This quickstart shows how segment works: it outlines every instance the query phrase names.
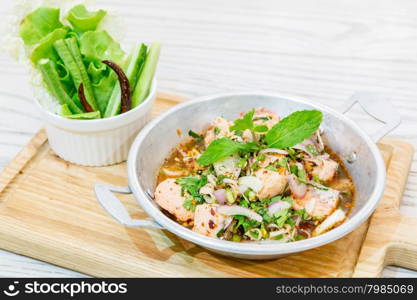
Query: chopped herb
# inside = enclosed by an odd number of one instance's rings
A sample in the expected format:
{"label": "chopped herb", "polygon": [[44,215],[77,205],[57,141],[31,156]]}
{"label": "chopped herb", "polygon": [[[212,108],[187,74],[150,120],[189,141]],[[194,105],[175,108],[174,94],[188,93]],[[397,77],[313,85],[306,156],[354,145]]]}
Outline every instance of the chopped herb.
{"label": "chopped herb", "polygon": [[278,234],[280,235],[275,235],[277,236],[273,237],[273,239],[278,240],[279,240],[283,239],[284,235],[282,234]]}
{"label": "chopped herb", "polygon": [[291,164],[293,165],[290,165],[290,172],[295,175],[298,176],[298,169],[296,165],[295,164]]}
{"label": "chopped herb", "polygon": [[188,197],[185,201],[184,199],[183,206],[186,210],[193,211],[195,210],[196,204],[195,206],[195,201],[193,197]]}
{"label": "chopped herb", "polygon": [[240,198],[239,205],[247,208],[249,207],[249,201],[246,199],[242,198],[241,200]]}
{"label": "chopped herb", "polygon": [[261,121],[266,121],[270,120],[270,117],[255,117],[254,116],[253,121],[263,120]]}
{"label": "chopped herb", "polygon": [[226,196],[228,203],[232,204],[233,203],[237,200],[236,199],[234,195],[232,190],[229,188],[227,188],[226,191]]}
{"label": "chopped herb", "polygon": [[263,155],[259,155],[257,158],[258,161],[264,161],[266,158],[266,156],[262,154]]}
{"label": "chopped herb", "polygon": [[219,134],[221,130],[217,127],[214,128],[214,133],[216,136],[219,135]]}
{"label": "chopped herb", "polygon": [[314,174],[313,177],[313,181],[317,183],[322,184],[322,183],[318,175],[316,174]]}
{"label": "chopped herb", "polygon": [[278,170],[275,166],[271,165],[267,166],[265,169],[272,171],[277,172]]}
{"label": "chopped herb", "polygon": [[216,235],[218,237],[216,238],[220,238],[225,232],[225,229],[222,229],[218,231]]}
{"label": "chopped herb", "polygon": [[287,157],[283,157],[278,160],[278,165],[282,167],[286,167],[286,166],[288,162],[288,158]]}
{"label": "chopped herb", "polygon": [[207,184],[207,176],[197,177],[188,176],[188,177],[177,178],[176,181],[182,188],[182,195],[184,190],[186,192],[191,196],[184,201],[183,206],[188,210],[194,211],[197,204],[201,204],[205,202],[203,195],[200,194],[199,191],[203,186]]}
{"label": "chopped herb", "polygon": [[300,216],[303,221],[305,221],[311,219],[311,217],[309,213],[303,208],[304,209],[295,210],[294,213],[295,215]]}
{"label": "chopped herb", "polygon": [[275,222],[279,227],[283,227],[287,220],[290,216],[290,214],[289,209],[284,209],[279,211],[274,214],[275,220]]}
{"label": "chopped herb", "polygon": [[240,168],[242,168],[246,165],[247,161],[247,158],[240,158],[238,164],[236,165]]}
{"label": "chopped herb", "polygon": [[298,234],[297,234],[294,236],[294,240],[297,241],[303,240],[307,238],[306,237],[302,235]]}
{"label": "chopped herb", "polygon": [[189,130],[188,134],[198,142],[201,142],[203,139],[204,138],[200,135],[191,130]]}
{"label": "chopped herb", "polygon": [[320,154],[318,152],[317,150],[312,144],[308,144],[306,147],[307,150],[312,154],[316,156]]}
{"label": "chopped herb", "polygon": [[217,178],[216,184],[219,185],[220,185],[224,184],[223,179],[224,179],[228,177],[224,175],[219,175]]}
{"label": "chopped herb", "polygon": [[236,234],[235,233],[232,237],[232,241],[236,242],[240,242],[242,238],[240,238],[242,237]]}
{"label": "chopped herb", "polygon": [[299,168],[297,174],[298,172],[298,180],[302,183],[306,183],[307,181],[307,176],[305,170],[303,168]]}

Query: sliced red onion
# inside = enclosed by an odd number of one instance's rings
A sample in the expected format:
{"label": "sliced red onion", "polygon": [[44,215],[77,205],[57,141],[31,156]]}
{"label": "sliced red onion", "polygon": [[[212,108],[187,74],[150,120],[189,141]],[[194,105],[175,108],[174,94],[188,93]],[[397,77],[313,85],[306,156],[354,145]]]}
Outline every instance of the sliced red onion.
{"label": "sliced red onion", "polygon": [[268,213],[271,217],[272,216],[276,213],[282,210],[284,210],[290,208],[291,204],[285,201],[278,201],[273,203],[268,207]]}
{"label": "sliced red onion", "polygon": [[224,205],[227,201],[226,193],[225,189],[219,189],[214,191],[214,195],[216,199],[216,201],[220,204]]}
{"label": "sliced red onion", "polygon": [[323,155],[317,156],[313,158],[304,158],[304,160],[312,162],[316,164],[316,165],[320,165],[324,159],[325,160],[326,160],[330,158],[331,157],[327,154],[325,154]]}
{"label": "sliced red onion", "polygon": [[230,205],[232,206],[225,205],[221,205],[223,206],[219,206],[217,210],[220,214],[232,216],[235,215],[242,215],[259,222],[262,222],[263,219],[262,216],[251,210],[242,206],[236,205]]}
{"label": "sliced red onion", "polygon": [[284,150],[280,149],[270,148],[266,148],[268,149],[264,149],[260,151],[259,150],[259,154],[269,153],[273,153],[285,155],[288,155],[288,152]]}
{"label": "sliced red onion", "polygon": [[171,170],[167,168],[163,168],[162,170],[167,176],[172,177],[179,177],[187,175],[185,174],[187,173],[183,170]]}
{"label": "sliced red onion", "polygon": [[249,188],[251,188],[254,192],[258,192],[262,187],[262,183],[257,177],[253,176],[244,176],[240,178],[239,178],[238,182],[239,184],[238,188],[240,193],[242,194]]}
{"label": "sliced red onion", "polygon": [[308,184],[317,188],[320,189],[328,190],[329,188],[314,181],[308,181]]}
{"label": "sliced red onion", "polygon": [[314,153],[313,155],[307,148],[308,144],[309,145],[313,146],[316,150],[317,152],[317,148],[313,141],[309,138],[307,138],[302,142],[292,147],[294,149],[300,150],[306,152],[309,156],[314,157]]}
{"label": "sliced red onion", "polygon": [[298,181],[294,174],[292,174],[288,176],[288,178],[289,186],[292,193],[298,198],[303,198],[307,191],[307,185]]}
{"label": "sliced red onion", "polygon": [[320,150],[320,152],[324,150],[324,145],[321,135],[320,130],[317,130],[315,133],[315,135],[317,139],[316,147],[319,152]]}

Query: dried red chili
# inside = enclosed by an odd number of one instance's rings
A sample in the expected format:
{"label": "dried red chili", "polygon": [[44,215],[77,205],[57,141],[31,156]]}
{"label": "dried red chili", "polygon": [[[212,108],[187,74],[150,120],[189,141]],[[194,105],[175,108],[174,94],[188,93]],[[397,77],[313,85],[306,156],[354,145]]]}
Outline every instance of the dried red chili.
{"label": "dried red chili", "polygon": [[121,92],[121,114],[130,110],[132,105],[131,100],[131,96],[129,80],[128,79],[121,67],[120,67],[115,63],[111,61],[107,60],[104,60],[101,62],[109,66],[117,74],[120,86]]}
{"label": "dried red chili", "polygon": [[78,90],[78,96],[82,105],[84,108],[86,112],[94,112],[93,108],[90,105],[87,101],[85,97],[83,84],[81,83]]}

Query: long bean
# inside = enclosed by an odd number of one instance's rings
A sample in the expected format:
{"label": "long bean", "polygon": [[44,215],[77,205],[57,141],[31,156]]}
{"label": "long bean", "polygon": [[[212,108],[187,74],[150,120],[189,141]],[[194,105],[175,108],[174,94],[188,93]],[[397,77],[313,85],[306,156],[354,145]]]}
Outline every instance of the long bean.
{"label": "long bean", "polygon": [[48,59],[43,59],[39,61],[38,66],[41,71],[44,80],[49,90],[61,104],[65,104],[68,106],[72,113],[78,114],[83,112],[73,101],[67,93],[64,88],[60,80],[57,72],[54,63]]}

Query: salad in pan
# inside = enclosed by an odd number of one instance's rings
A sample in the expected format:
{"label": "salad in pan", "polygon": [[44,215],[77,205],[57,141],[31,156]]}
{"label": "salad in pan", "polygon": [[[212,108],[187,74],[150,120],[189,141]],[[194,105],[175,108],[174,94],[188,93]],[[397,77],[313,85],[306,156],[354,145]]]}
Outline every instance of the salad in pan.
{"label": "salad in pan", "polygon": [[165,161],[160,170],[154,195],[156,202],[166,214],[184,226],[198,233],[214,238],[238,242],[269,240],[284,242],[291,242],[316,236],[324,233],[344,222],[354,205],[355,188],[348,171],[338,157],[323,141],[319,129],[322,119],[322,112],[315,110],[297,111],[282,119],[275,113],[263,108],[256,108],[241,114],[238,119],[231,121],[218,116],[203,133],[189,131],[190,139],[176,147]]}
{"label": "salad in pan", "polygon": [[160,50],[160,43],[155,43],[149,46],[142,43],[135,45],[129,54],[125,53],[118,42],[113,39],[107,31],[100,27],[107,14],[105,10],[89,11],[84,5],[80,4],[69,10],[66,15],[61,15],[60,8],[40,7],[24,17],[19,24],[19,34],[24,43],[26,52],[33,67],[40,72],[44,86],[49,93],[59,105],[59,114],[67,118],[77,120],[108,118],[124,113],[136,107],[148,96],[158,61]]}

